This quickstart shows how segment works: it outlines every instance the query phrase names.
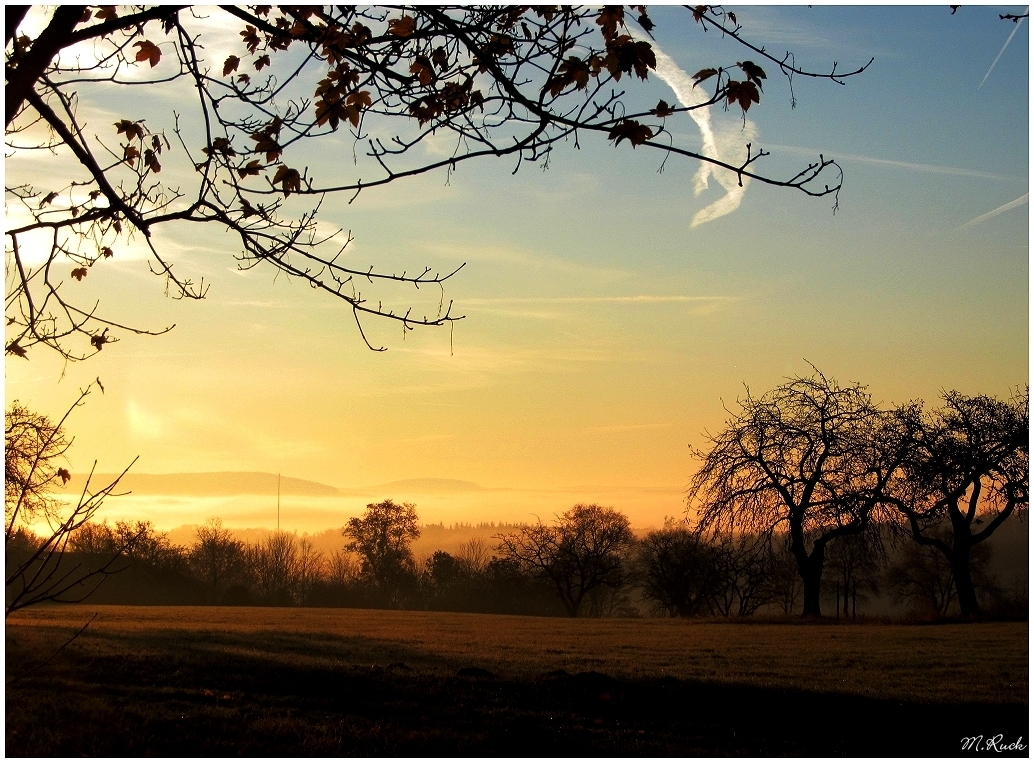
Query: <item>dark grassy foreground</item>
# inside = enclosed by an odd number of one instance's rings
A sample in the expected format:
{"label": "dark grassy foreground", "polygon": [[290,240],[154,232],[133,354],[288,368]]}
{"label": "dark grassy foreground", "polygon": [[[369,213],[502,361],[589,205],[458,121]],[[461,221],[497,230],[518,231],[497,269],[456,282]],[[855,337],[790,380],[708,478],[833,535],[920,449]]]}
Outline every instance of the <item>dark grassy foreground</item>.
{"label": "dark grassy foreground", "polygon": [[[96,610],[102,617],[49,665],[6,687],[6,754],[10,756],[269,755],[493,755],[498,756],[791,755],[941,756],[962,754],[961,737],[1003,735],[1002,744],[1028,740],[1026,623],[943,627],[684,624],[667,621],[587,621],[385,612],[147,608],[95,608],[42,611],[10,619],[7,625],[7,680],[44,659]],[[922,654],[947,641],[960,661],[936,658],[946,672],[914,670],[915,692],[811,675],[824,659],[824,644],[847,644],[846,675],[859,660],[924,662]],[[710,643],[751,644],[757,660],[778,666],[759,686],[736,677],[724,683],[693,663],[696,645],[707,644],[701,653],[722,656]],[[997,646],[1015,683],[969,691],[944,679],[953,672],[961,682],[986,670],[969,671],[964,655],[966,648],[979,648],[978,664]],[[591,647],[604,642],[627,655],[556,656],[580,637]],[[791,652],[811,642],[818,657],[800,652],[784,664],[800,664],[799,674],[777,665]],[[630,671],[628,653],[638,647],[641,656]],[[824,683],[839,685],[838,691],[815,690]]]}

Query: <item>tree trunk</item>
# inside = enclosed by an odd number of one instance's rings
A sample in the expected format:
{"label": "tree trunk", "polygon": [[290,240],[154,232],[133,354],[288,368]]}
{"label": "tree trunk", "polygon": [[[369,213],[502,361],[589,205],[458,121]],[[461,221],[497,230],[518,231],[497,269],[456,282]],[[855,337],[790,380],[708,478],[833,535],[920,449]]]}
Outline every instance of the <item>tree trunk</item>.
{"label": "tree trunk", "polygon": [[799,561],[799,571],[803,579],[804,591],[804,605],[802,615],[806,616],[821,617],[820,601],[821,577],[824,560],[824,546],[816,545],[811,555]]}
{"label": "tree trunk", "polygon": [[970,567],[970,546],[964,543],[960,544],[957,537],[950,562],[962,617],[970,617],[979,615],[979,607],[972,578]]}

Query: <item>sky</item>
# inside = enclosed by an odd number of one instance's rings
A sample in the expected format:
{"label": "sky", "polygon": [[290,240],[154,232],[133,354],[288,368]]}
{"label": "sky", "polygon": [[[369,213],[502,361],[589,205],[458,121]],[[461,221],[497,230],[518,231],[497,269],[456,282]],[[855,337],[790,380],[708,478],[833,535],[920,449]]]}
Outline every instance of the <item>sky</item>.
{"label": "sky", "polygon": [[[270,471],[348,489],[418,478],[461,479],[492,490],[382,495],[416,502],[422,522],[545,521],[577,502],[600,502],[626,512],[636,527],[656,526],[685,510],[685,489],[696,467],[691,451],[720,429],[746,387],[759,394],[814,366],[843,383],[860,382],[884,405],[921,399],[934,406],[942,389],[1005,396],[1028,381],[1029,26],[997,18],[1020,7],[837,7],[732,7],[748,37],[815,70],[874,63],[845,84],[795,79],[795,108],[786,82],[770,64],[763,99],[746,116],[713,108],[706,125],[683,114],[667,123],[682,144],[735,157],[747,141],[772,153],[760,167],[781,175],[822,155],[838,159],[846,176],[838,205],[754,182],[741,189],[721,173],[673,156],[662,168],[658,154],[592,139],[556,151],[547,170],[489,159],[364,192],[352,205],[333,198],[322,209],[327,224],[352,231],[355,263],[446,271],[467,263],[445,288],[462,322],[403,334],[396,324],[365,324],[381,354],[366,349],[344,304],[263,268],[237,272],[232,241],[215,230],[168,229],[158,243],[183,272],[211,286],[204,302],[169,300],[141,257],[120,255],[88,279],[110,312],[129,323],[177,327],[161,337],[126,336],[89,361],[66,365],[42,351],[5,361],[6,398],[56,417],[98,376],[104,384],[70,420],[72,471],[119,471],[135,457],[137,473]],[[745,53],[694,26],[678,8],[653,9],[662,75],[645,86],[670,102],[687,95],[685,73],[741,60]],[[271,496],[194,500],[132,496],[108,502],[104,517],[149,519],[166,529],[220,515],[228,526],[273,526]],[[145,93],[81,93],[87,114],[147,117],[150,128],[169,127],[188,95],[164,87]],[[372,497],[291,500],[288,527],[311,531],[342,525]],[[61,168],[17,155],[6,162],[7,177],[45,177]],[[335,153],[350,162],[351,147],[342,139],[310,157],[330,174]],[[205,29],[236,33],[213,13]]]}

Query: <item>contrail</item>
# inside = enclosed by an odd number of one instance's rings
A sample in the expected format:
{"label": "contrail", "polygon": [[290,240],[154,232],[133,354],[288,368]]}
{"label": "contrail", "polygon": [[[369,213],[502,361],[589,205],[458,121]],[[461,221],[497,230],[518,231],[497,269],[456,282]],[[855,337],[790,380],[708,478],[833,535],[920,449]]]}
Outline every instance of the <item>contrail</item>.
{"label": "contrail", "polygon": [[[700,130],[702,141],[702,154],[732,164],[739,163],[735,156],[737,151],[743,151],[745,144],[755,141],[756,136],[756,125],[748,119],[743,129],[731,135],[727,130],[716,136],[711,120],[710,106],[699,106],[711,97],[703,88],[694,87],[694,80],[657,46],[655,42],[650,41],[655,53],[657,62],[656,73],[672,90],[681,104],[686,108],[698,107],[688,112]],[[713,176],[726,191],[725,196],[696,213],[689,227],[695,227],[735,211],[740,206],[750,178],[744,177],[741,185],[738,177],[730,171],[721,171],[709,162],[702,161],[694,177],[694,191],[697,196],[707,190],[709,177]]]}
{"label": "contrail", "polygon": [[971,227],[1029,202],[1029,192],[1013,201],[1009,202],[997,208],[977,217],[961,226],[960,231]]}
{"label": "contrail", "polygon": [[997,56],[994,60],[985,76],[978,87],[978,91],[987,79],[1004,53],[1006,49],[1018,31],[1023,22],[1024,18],[1020,18],[1011,33],[1008,37]]}

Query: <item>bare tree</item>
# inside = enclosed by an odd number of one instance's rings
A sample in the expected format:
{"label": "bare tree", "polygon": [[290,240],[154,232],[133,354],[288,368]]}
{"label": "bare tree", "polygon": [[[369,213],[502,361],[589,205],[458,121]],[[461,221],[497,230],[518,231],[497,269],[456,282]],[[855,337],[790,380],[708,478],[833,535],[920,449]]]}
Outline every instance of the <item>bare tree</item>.
{"label": "bare tree", "polygon": [[557,524],[550,526],[539,524],[498,536],[498,550],[502,559],[517,563],[521,568],[551,582],[569,616],[577,617],[587,594],[600,587],[620,588],[626,581],[626,563],[624,557],[631,549],[634,540],[627,517],[614,509],[594,505],[578,504],[558,518]]}
{"label": "bare tree", "polygon": [[771,570],[771,536],[731,535],[712,537],[711,550],[711,562],[713,581],[710,591],[709,600],[713,611],[726,617],[753,615],[773,598],[770,576]]}
{"label": "bare tree", "polygon": [[[155,241],[156,230],[192,223],[229,232],[238,240],[240,268],[265,265],[346,302],[365,341],[362,318],[373,316],[400,322],[403,328],[449,325],[458,318],[441,288],[454,272],[380,270],[355,262],[347,250],[352,235],[323,220],[320,205],[331,194],[353,199],[364,190],[435,170],[451,173],[469,159],[510,156],[515,165],[548,165],[555,147],[594,138],[674,157],[707,162],[739,176],[817,196],[837,196],[843,176],[837,163],[823,156],[782,178],[757,169],[767,153],[746,143],[740,160],[728,162],[682,145],[671,117],[709,104],[746,109],[760,102],[766,73],[759,63],[778,69],[792,85],[794,77],[815,77],[838,83],[866,69],[811,71],[798,67],[791,53],[776,57],[747,39],[735,15],[708,5],[690,10],[693,23],[718,32],[734,51],[727,62],[710,62],[694,76],[707,96],[691,106],[652,102],[636,84],[657,68],[651,21],[643,5],[630,13],[621,7],[413,6],[359,8],[348,6],[58,6],[46,11],[35,39],[25,34],[27,5],[7,8],[5,118],[9,173],[25,155],[49,162],[66,182],[38,187],[23,176],[7,185],[8,222],[5,250],[8,263],[6,352],[24,357],[34,345],[49,346],[71,360],[93,355],[126,331],[158,334],[172,327],[128,327],[77,294],[75,287],[117,250],[138,241],[172,295],[200,300],[208,287],[180,273]],[[194,106],[172,117],[127,106],[113,126],[97,133],[80,112],[80,104],[102,100],[115,88],[156,88],[193,97]],[[431,287],[436,299],[417,305],[385,301],[382,286]],[[241,30],[234,53],[212,60],[214,26],[202,17]],[[343,162],[326,162],[338,132],[348,132],[352,150]],[[431,137],[448,137],[455,147],[442,158],[418,149]],[[322,157],[319,167],[304,166],[313,154]]]}
{"label": "bare tree", "polygon": [[643,596],[673,617],[691,617],[708,613],[712,592],[717,584],[711,545],[687,526],[670,524],[662,529],[649,533],[637,544],[636,559],[637,582],[642,586]]}
{"label": "bare tree", "polygon": [[294,598],[299,605],[305,606],[309,604],[312,592],[316,585],[327,577],[328,569],[327,561],[322,551],[314,548],[312,541],[307,538],[302,538],[299,542],[298,554],[293,575]]}
{"label": "bare tree", "polygon": [[[896,602],[910,604],[916,614],[944,617],[958,612],[958,597],[952,567],[948,558],[934,546],[909,543],[887,570],[885,578],[890,594]],[[970,575],[977,592],[994,594],[998,589],[988,567],[992,553],[991,547],[982,544],[974,547],[970,557]],[[928,529],[929,534],[945,539],[951,534],[942,529],[941,533]]]}
{"label": "bare tree", "polygon": [[[78,498],[71,505],[60,501],[51,493],[59,480],[63,485],[72,477],[63,461],[72,441],[66,437],[64,427],[71,413],[84,402],[92,388],[87,387],[56,424],[45,416],[30,411],[15,401],[5,414],[5,492],[6,616],[19,609],[48,601],[79,601],[89,595],[106,576],[116,570],[115,561],[136,541],[135,537],[127,536],[99,563],[70,560],[66,553],[76,532],[90,521],[132,464],[110,483],[98,489],[91,487],[92,469]],[[44,527],[41,533],[26,530]]]}
{"label": "bare tree", "polygon": [[484,540],[480,537],[475,537],[462,544],[456,558],[463,573],[470,577],[474,577],[484,573],[489,562],[489,550]]}
{"label": "bare tree", "polygon": [[297,543],[293,534],[283,531],[274,531],[264,541],[254,546],[250,550],[252,573],[260,595],[270,604],[288,605],[293,602],[292,591],[298,555]]}
{"label": "bare tree", "polygon": [[710,437],[710,449],[692,451],[703,463],[690,485],[689,502],[700,502],[699,529],[716,535],[746,533],[768,536],[780,528],[789,535],[789,545],[804,585],[803,615],[820,616],[821,578],[827,544],[836,538],[864,532],[882,505],[885,486],[907,453],[908,433],[888,424],[887,417],[876,407],[862,385],[842,387],[816,370],[811,377],[796,377],[757,399],[748,392],[720,434]]}
{"label": "bare tree", "polygon": [[914,541],[937,550],[949,563],[963,617],[978,614],[980,610],[971,574],[971,558],[975,548],[988,539],[1010,515],[1025,515],[1029,505],[1029,387],[1006,401],[984,395],[966,396],[954,391],[943,393],[944,407],[929,413],[914,405],[900,412],[901,426],[918,432],[912,449],[899,477],[890,486],[889,501],[899,510]]}
{"label": "bare tree", "polygon": [[213,517],[196,530],[197,541],[189,551],[189,561],[194,573],[211,591],[214,601],[218,602],[227,585],[240,579],[245,570],[246,560],[244,543],[234,538],[232,533],[222,527],[222,520]]}
{"label": "bare tree", "polygon": [[771,593],[770,600],[780,606],[784,615],[792,615],[802,598],[803,590],[802,579],[799,573],[796,559],[789,549],[789,539],[787,535],[779,533],[774,533],[771,538],[771,548],[769,578],[769,584]]}
{"label": "bare tree", "polygon": [[[863,602],[869,598],[869,593],[878,594],[880,578],[888,559],[884,537],[885,526],[880,523],[872,522],[864,533],[839,537],[829,545],[827,556],[827,563],[832,569],[839,585],[836,589],[841,599],[838,605],[846,615],[854,613],[859,596]],[[860,584],[862,589],[859,594],[858,588]]]}

